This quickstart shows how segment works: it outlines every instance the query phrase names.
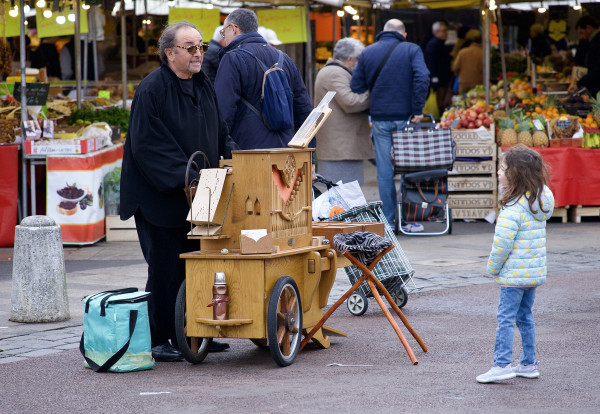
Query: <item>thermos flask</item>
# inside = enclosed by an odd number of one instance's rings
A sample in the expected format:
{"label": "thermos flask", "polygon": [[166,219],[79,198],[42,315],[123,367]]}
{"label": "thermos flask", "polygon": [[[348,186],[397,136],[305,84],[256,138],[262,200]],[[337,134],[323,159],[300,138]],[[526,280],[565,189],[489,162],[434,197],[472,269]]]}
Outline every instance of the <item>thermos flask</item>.
{"label": "thermos flask", "polygon": [[213,298],[212,302],[213,312],[213,319],[218,320],[228,320],[228,303],[230,300],[228,293],[228,289],[225,278],[225,272],[215,272],[213,290]]}

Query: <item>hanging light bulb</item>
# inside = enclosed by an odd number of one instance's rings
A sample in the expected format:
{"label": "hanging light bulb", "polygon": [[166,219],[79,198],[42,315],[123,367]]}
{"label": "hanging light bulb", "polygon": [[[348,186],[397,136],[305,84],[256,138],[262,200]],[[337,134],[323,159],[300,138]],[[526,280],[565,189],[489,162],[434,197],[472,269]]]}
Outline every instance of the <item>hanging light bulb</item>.
{"label": "hanging light bulb", "polygon": [[15,8],[11,9],[9,12],[9,16],[13,17],[17,17],[18,15],[18,10],[16,5]]}
{"label": "hanging light bulb", "polygon": [[344,6],[344,10],[348,13],[353,15],[357,14],[357,10],[352,7],[353,6],[348,5],[346,6]]}
{"label": "hanging light bulb", "polygon": [[174,0],[170,0],[166,3],[168,3],[168,7],[174,7],[176,2]]}
{"label": "hanging light bulb", "polygon": [[37,7],[39,8],[43,8],[47,5],[46,4],[45,0],[38,0],[36,4]]}
{"label": "hanging light bulb", "polygon": [[579,2],[579,0],[576,0],[576,4],[573,6],[573,10],[579,11],[582,8]]}
{"label": "hanging light bulb", "polygon": [[67,19],[71,22],[75,22],[75,15],[73,11],[72,6],[70,10],[70,11],[67,17]]}
{"label": "hanging light bulb", "polygon": [[62,15],[58,15],[60,16],[57,16],[56,20],[57,24],[60,24],[61,25],[65,23],[66,22],[66,18]]}
{"label": "hanging light bulb", "polygon": [[46,9],[45,11],[44,9],[43,16],[46,18],[51,18],[52,16],[52,11],[50,9]]}
{"label": "hanging light bulb", "polygon": [[490,0],[489,3],[489,10],[492,11],[497,9],[497,5],[495,1],[496,0]]}
{"label": "hanging light bulb", "polygon": [[548,10],[544,7],[543,2],[540,2],[540,7],[538,9],[538,13],[542,14],[546,12]]}
{"label": "hanging light bulb", "polygon": [[29,5],[27,4],[25,4],[23,9],[25,14],[29,13],[30,11],[31,10]]}
{"label": "hanging light bulb", "polygon": [[85,3],[83,5],[82,3],[82,8],[83,10],[87,10],[90,9],[91,6]]}
{"label": "hanging light bulb", "polygon": [[337,12],[337,16],[341,18],[342,17],[344,17],[344,13],[345,14],[343,10],[338,10]]}

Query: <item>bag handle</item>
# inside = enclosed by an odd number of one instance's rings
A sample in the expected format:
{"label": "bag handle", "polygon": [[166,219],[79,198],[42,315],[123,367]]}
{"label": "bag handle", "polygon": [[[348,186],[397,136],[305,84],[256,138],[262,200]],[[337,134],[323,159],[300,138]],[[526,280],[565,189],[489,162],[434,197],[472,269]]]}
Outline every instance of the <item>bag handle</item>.
{"label": "bag handle", "polygon": [[435,191],[433,199],[430,201],[427,200],[421,188],[420,184],[417,184],[417,188],[419,193],[425,202],[430,203],[434,202],[437,197],[438,193],[438,182],[435,182],[434,187]]}
{"label": "bag handle", "polygon": [[135,329],[137,321],[138,311],[136,310],[130,310],[129,329],[129,337],[126,343],[113,355],[101,366],[86,356],[85,353],[84,339],[85,331],[82,335],[80,342],[79,350],[90,367],[96,372],[106,372],[124,355],[128,348],[130,344],[131,339]]}
{"label": "bag handle", "polygon": [[114,290],[110,290],[91,295],[88,297],[85,303],[85,313],[88,313],[89,309],[90,301],[95,298],[99,296],[107,293],[116,294],[121,294],[137,292],[139,290],[138,289],[134,287],[131,287],[127,288],[118,289]]}

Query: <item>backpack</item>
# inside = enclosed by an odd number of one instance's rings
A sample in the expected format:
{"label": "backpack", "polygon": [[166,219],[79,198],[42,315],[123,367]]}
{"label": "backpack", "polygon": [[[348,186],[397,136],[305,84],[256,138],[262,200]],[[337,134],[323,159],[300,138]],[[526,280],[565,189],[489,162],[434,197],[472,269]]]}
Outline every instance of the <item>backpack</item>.
{"label": "backpack", "polygon": [[240,99],[247,105],[250,110],[263,119],[264,124],[271,130],[277,131],[290,129],[294,127],[293,106],[293,95],[286,75],[283,69],[283,53],[278,50],[278,61],[269,68],[251,52],[242,48],[238,49],[254,57],[257,61],[264,72],[261,97],[261,106],[262,112],[244,98]]}

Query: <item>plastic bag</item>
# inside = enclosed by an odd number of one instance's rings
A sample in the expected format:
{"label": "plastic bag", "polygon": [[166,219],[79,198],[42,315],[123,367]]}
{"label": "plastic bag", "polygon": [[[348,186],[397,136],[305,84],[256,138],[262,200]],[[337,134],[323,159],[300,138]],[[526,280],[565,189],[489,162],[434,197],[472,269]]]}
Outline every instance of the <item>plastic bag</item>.
{"label": "plastic bag", "polygon": [[423,113],[431,114],[434,118],[435,119],[439,119],[439,111],[437,103],[437,92],[430,88],[430,92],[423,109]]}
{"label": "plastic bag", "polygon": [[338,182],[336,186],[331,188],[322,194],[313,201],[313,220],[316,221],[331,217],[344,212],[352,208],[366,204],[367,202],[357,180],[348,183]]}

